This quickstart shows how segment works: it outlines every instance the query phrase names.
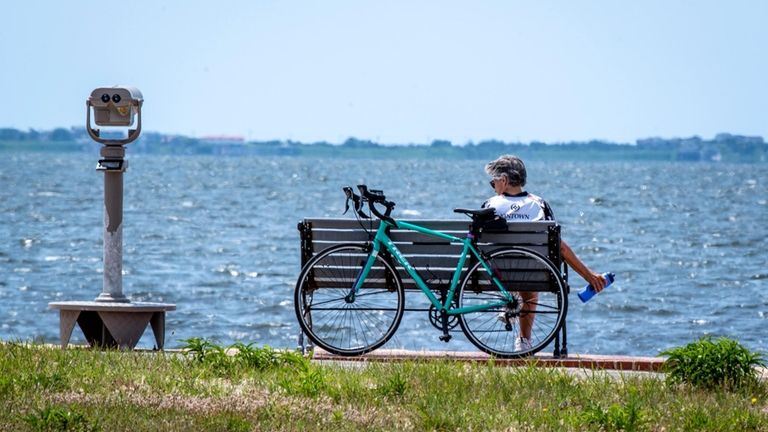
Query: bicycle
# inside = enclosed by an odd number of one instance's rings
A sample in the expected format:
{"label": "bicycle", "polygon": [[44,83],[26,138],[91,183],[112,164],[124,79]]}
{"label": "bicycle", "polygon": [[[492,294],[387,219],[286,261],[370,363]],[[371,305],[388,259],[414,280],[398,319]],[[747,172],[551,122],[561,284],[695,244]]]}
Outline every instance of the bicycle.
{"label": "bicycle", "polygon": [[[547,346],[555,337],[562,326],[567,309],[567,286],[557,266],[539,253],[523,247],[509,246],[487,252],[477,247],[474,233],[481,229],[506,228],[506,221],[495,217],[494,209],[453,209],[472,218],[472,226],[464,239],[390,217],[395,203],[386,199],[382,190],[368,190],[367,185],[358,185],[360,197],[349,187],[344,188],[347,197],[346,210],[352,200],[358,220],[369,217],[363,210],[367,203],[370,212],[381,221],[375,235],[369,232],[369,242],[343,244],[325,249],[310,259],[301,270],[294,293],[295,312],[302,330],[314,344],[331,353],[344,356],[362,355],[381,347],[393,336],[400,324],[404,310],[404,288],[396,263],[412,279],[430,302],[431,318],[442,333],[439,339],[448,343],[452,336],[448,332],[458,324],[468,340],[481,350],[496,357],[517,358],[532,355]],[[463,246],[448,288],[439,298],[403,255],[388,235],[391,228],[411,230]],[[530,346],[516,346],[527,319],[530,329]],[[385,207],[383,214],[376,205]]]}

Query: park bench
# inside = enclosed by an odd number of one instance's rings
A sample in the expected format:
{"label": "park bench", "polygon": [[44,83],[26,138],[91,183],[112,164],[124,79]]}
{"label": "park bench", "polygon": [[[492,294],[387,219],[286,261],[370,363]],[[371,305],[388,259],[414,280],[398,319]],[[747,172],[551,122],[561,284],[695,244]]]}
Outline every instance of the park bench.
{"label": "park bench", "polygon": [[[440,290],[445,291],[449,285],[461,251],[461,245],[413,231],[391,228],[390,238],[440,299]],[[523,247],[532,250],[549,259],[560,272],[567,285],[567,267],[562,260],[560,252],[560,226],[554,221],[534,222],[509,222],[506,230],[489,231],[474,230],[476,246],[486,252],[509,246]],[[301,242],[301,263],[302,267],[315,255],[327,248],[344,243],[366,243],[369,239],[369,233],[374,234],[379,224],[379,220],[364,220],[332,218],[306,218],[298,224]],[[431,229],[444,232],[462,238],[473,227],[471,221],[467,220],[410,220],[406,221]],[[512,271],[522,275],[530,290],[550,290],[552,285],[548,273],[539,275],[521,259]],[[567,338],[566,325],[564,320],[563,325],[554,342],[554,357],[567,357]],[[422,303],[424,296],[419,293],[410,295],[406,292],[406,312],[427,312],[428,308]],[[407,291],[419,289],[412,278],[398,265],[397,270]],[[299,348],[306,349],[304,335],[299,333]],[[465,273],[472,262],[468,262],[464,268]],[[567,298],[565,304],[567,313]]]}

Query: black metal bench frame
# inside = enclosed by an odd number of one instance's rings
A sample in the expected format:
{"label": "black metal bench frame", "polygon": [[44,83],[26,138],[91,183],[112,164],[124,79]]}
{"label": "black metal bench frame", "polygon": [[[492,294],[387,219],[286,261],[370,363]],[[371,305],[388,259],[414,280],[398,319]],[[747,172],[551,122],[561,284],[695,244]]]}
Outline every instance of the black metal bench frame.
{"label": "black metal bench frame", "polygon": [[[559,270],[569,293],[568,280],[568,269],[561,256],[560,249],[560,227],[555,221],[527,222],[508,222],[506,231],[492,231],[473,230],[471,220],[409,220],[408,222],[461,237],[472,230],[475,236],[475,244],[480,250],[488,252],[510,246],[523,247],[534,251],[547,258]],[[391,228],[390,237],[403,254],[424,279],[449,280],[455,268],[461,246],[447,241],[412,231]],[[307,218],[299,223],[301,263],[302,267],[316,254],[329,247],[345,243],[364,243],[370,241],[379,225],[378,220],[364,220],[332,218]],[[568,357],[566,319],[554,341],[553,357],[558,358]],[[398,266],[405,289],[418,289],[412,279]],[[299,348],[305,351],[307,347],[303,333],[299,331]],[[406,308],[405,311],[423,311],[423,309]],[[568,298],[563,299],[567,307]],[[468,262],[467,267],[474,263]]]}

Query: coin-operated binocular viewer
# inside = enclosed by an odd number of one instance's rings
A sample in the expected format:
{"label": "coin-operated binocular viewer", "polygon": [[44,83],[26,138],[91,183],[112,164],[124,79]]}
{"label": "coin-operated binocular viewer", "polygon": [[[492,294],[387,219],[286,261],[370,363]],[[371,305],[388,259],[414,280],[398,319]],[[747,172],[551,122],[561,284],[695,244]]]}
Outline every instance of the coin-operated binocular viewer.
{"label": "coin-operated binocular viewer", "polygon": [[[112,87],[95,89],[87,100],[87,115],[86,126],[91,137],[96,141],[106,145],[124,145],[133,141],[138,137],[141,131],[141,108],[143,104],[143,95],[136,87]],[[107,140],[100,137],[100,130],[91,128],[91,107],[94,112],[94,121],[98,126],[117,127],[131,127],[136,119],[137,127],[128,131],[128,137],[124,139],[112,140]]]}
{"label": "coin-operated binocular viewer", "polygon": [[[122,292],[122,234],[123,200],[123,174],[127,168],[125,157],[125,145],[137,139],[141,131],[141,109],[143,102],[143,96],[139,90],[133,87],[121,87],[95,88],[86,102],[87,106],[86,127],[89,134],[94,140],[102,144],[97,170],[104,172],[104,280],[102,293],[94,300],[98,302],[129,302]],[[108,127],[131,127],[136,122],[136,128],[128,130],[126,138],[121,139],[108,139],[101,137],[101,129],[94,129],[91,124],[91,110],[97,126]]]}
{"label": "coin-operated binocular viewer", "polygon": [[[104,219],[103,258],[104,264],[102,293],[93,301],[79,302],[50,302],[49,307],[61,310],[60,333],[62,346],[66,347],[76,322],[92,346],[134,348],[149,322],[152,326],[157,343],[157,349],[163,349],[165,312],[175,310],[175,304],[132,302],[123,294],[122,286],[123,214],[123,176],[128,164],[125,158],[125,146],[139,137],[141,130],[141,110],[143,103],[143,95],[137,88],[124,86],[95,88],[87,100],[86,128],[91,138],[102,145],[97,170],[104,173]],[[99,127],[128,128],[124,138],[103,135],[101,130],[92,126],[92,111],[94,124]]]}

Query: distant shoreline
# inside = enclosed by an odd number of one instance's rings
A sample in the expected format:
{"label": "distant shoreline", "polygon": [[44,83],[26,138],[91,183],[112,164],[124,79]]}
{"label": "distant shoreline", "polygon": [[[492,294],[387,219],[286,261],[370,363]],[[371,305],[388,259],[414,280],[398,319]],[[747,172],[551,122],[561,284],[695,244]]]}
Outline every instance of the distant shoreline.
{"label": "distant shoreline", "polygon": [[[721,133],[709,141],[698,137],[665,139],[661,138],[639,139],[633,145],[595,140],[584,142],[550,143],[537,142],[515,143],[492,140],[457,145],[445,140],[436,140],[428,144],[380,144],[372,141],[350,138],[340,144],[324,142],[305,143],[287,140],[247,141],[240,137],[212,137],[196,138],[147,132],[129,147],[132,154],[146,154],[264,156],[302,156],[319,157],[420,159],[425,158],[460,159],[489,159],[505,153],[513,153],[524,157],[545,160],[583,160],[588,161],[625,160],[755,163],[768,162],[768,145],[763,138]],[[88,136],[84,128],[56,129],[49,131],[23,131],[0,127],[0,152],[91,152],[96,145]]]}

